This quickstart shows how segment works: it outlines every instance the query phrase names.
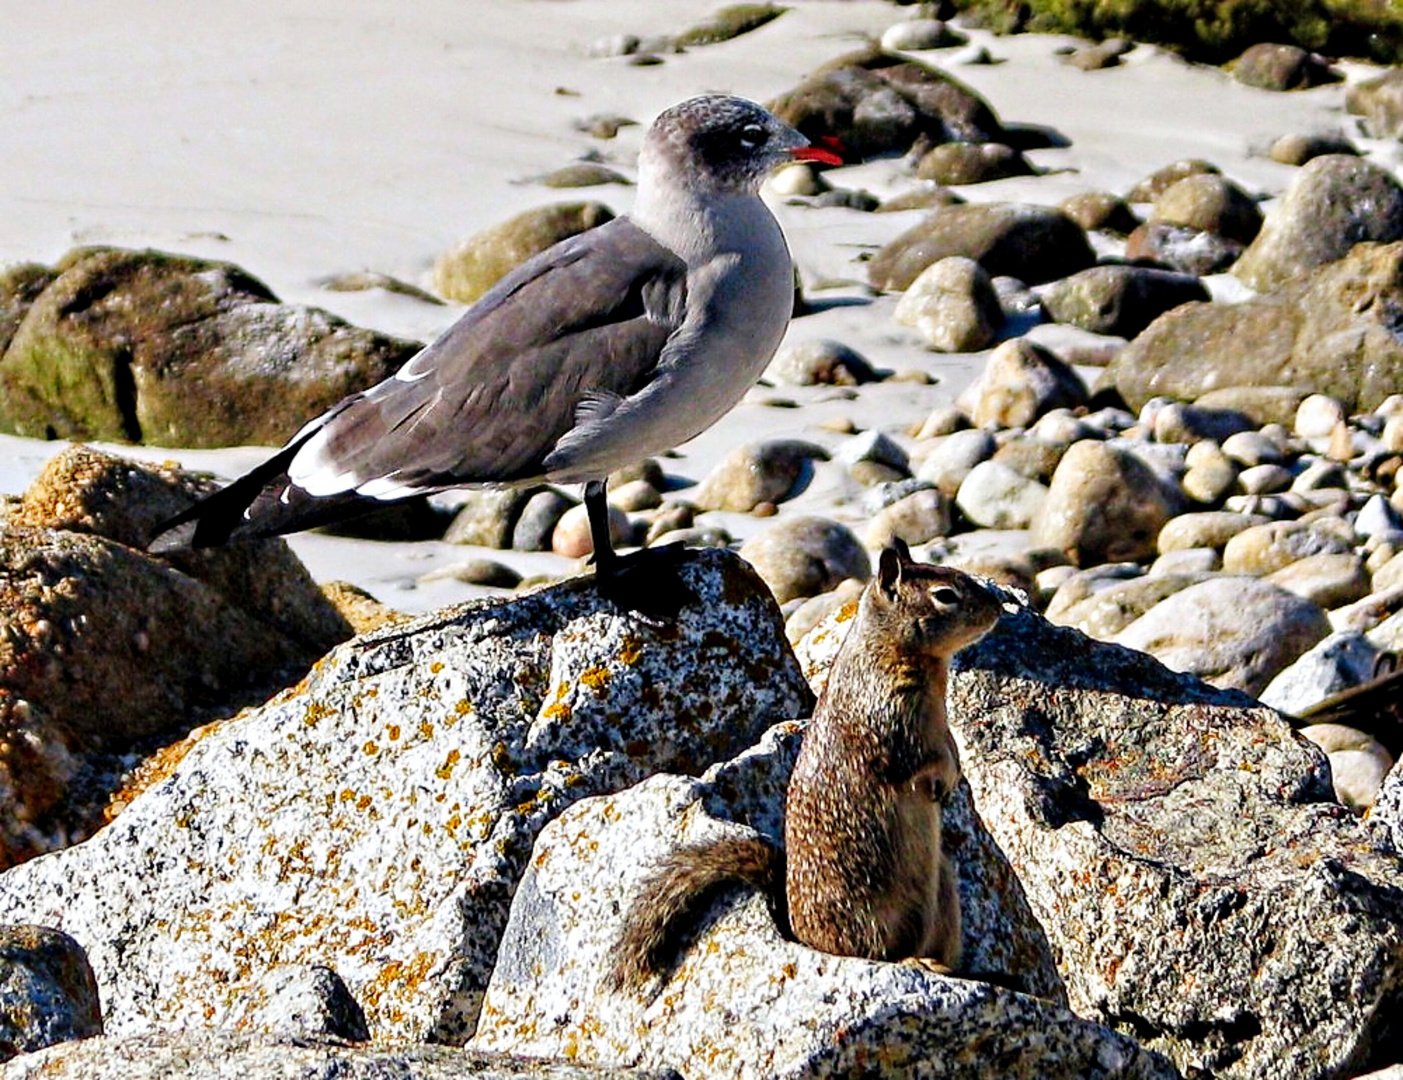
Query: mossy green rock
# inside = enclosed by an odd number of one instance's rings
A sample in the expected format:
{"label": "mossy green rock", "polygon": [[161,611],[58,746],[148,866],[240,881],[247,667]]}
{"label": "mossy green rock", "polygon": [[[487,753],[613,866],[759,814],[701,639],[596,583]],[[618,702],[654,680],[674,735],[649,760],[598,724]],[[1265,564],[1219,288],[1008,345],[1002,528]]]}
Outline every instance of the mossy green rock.
{"label": "mossy green rock", "polygon": [[1403,242],[1388,244],[1359,243],[1347,257],[1294,280],[1268,293],[1237,305],[1188,303],[1160,317],[1123,350],[1107,369],[1102,383],[1113,385],[1132,409],[1138,410],[1149,398],[1162,395],[1193,402],[1215,388],[1234,386],[1288,387],[1338,398],[1350,412],[1372,410],[1403,384],[1403,344],[1395,330],[1403,308]]}
{"label": "mossy green rock", "polygon": [[280,304],[264,284],[233,265],[156,252],[112,250],[75,251],[60,266],[61,273],[30,305],[0,361],[0,430],[37,438],[97,439],[192,447],[283,443],[307,420],[350,393],[367,388],[391,374],[418,349],[419,345],[354,327],[320,309]]}
{"label": "mossy green rock", "polygon": [[37,263],[19,263],[0,269],[0,357],[3,354],[24,316],[41,293],[57,277],[57,271]]}
{"label": "mossy green rock", "polygon": [[798,86],[767,104],[771,111],[811,139],[836,138],[848,154],[859,158],[886,153],[905,153],[917,145],[926,147],[949,141],[978,143],[1007,141],[1003,127],[992,109],[976,92],[936,68],[874,46],[836,58],[805,77]]}
{"label": "mossy green rock", "polygon": [[1365,57],[1388,65],[1403,62],[1403,6],[1379,0],[954,0],[972,23],[1002,32],[1028,31],[1066,33],[1097,40],[1118,36],[1171,47],[1194,59],[1221,65],[1251,46],[1263,42],[1289,43],[1327,55]]}
{"label": "mossy green rock", "polygon": [[685,48],[709,45],[724,42],[759,28],[785,12],[787,8],[779,5],[766,3],[738,3],[721,8],[708,17],[676,36],[673,40],[675,45]]}
{"label": "mossy green rock", "polygon": [[590,201],[561,203],[531,209],[476,234],[436,260],[433,273],[434,288],[443,297],[463,303],[474,303],[502,277],[531,257],[563,240],[605,223],[613,218],[613,212],[602,203]]}
{"label": "mossy green rock", "polygon": [[905,290],[925,268],[948,256],[964,256],[976,260],[990,276],[1010,275],[1031,284],[1055,280],[1091,266],[1096,259],[1082,229],[1060,210],[1029,204],[985,203],[947,206],[937,210],[881,249],[868,265],[869,282],[879,290]]}

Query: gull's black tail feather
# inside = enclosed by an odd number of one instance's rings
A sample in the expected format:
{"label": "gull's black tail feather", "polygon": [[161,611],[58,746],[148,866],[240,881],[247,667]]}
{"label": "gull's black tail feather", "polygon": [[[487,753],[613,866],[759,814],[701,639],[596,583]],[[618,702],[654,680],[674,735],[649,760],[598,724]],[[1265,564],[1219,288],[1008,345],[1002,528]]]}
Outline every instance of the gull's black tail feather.
{"label": "gull's black tail feather", "polygon": [[384,501],[360,496],[353,491],[327,496],[313,496],[291,483],[285,471],[305,440],[299,440],[276,453],[264,463],[159,525],[146,549],[156,554],[192,548],[217,547],[233,541],[261,539],[345,520],[385,505]]}

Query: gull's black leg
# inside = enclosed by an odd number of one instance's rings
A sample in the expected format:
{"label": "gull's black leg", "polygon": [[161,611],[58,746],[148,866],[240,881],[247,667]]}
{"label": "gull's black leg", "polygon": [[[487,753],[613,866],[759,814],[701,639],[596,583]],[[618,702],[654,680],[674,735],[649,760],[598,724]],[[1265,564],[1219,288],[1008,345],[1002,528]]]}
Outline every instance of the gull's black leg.
{"label": "gull's black leg", "polygon": [[594,552],[597,586],[601,595],[620,607],[654,619],[673,619],[685,604],[696,599],[695,595],[679,578],[676,564],[683,553],[682,545],[669,545],[660,549],[644,549],[626,556],[620,556],[614,550],[609,528],[605,481],[590,481],[585,484],[584,498]]}

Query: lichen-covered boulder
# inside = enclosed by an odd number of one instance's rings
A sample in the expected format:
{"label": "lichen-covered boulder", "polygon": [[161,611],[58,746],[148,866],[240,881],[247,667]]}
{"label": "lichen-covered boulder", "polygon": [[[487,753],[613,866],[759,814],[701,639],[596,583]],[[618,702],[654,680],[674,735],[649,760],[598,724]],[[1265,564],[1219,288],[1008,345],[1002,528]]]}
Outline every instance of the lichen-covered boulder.
{"label": "lichen-covered boulder", "polygon": [[943,71],[907,57],[872,46],[834,59],[805,77],[797,86],[767,104],[770,110],[810,139],[836,138],[847,152],[859,158],[886,153],[905,153],[918,146],[957,141],[980,143],[1004,140],[1004,130],[998,119],[982,97]]}
{"label": "lichen-covered boulder", "polygon": [[264,284],[233,265],[146,250],[77,249],[58,266],[62,272],[30,305],[0,360],[0,430],[37,438],[87,438],[174,446],[279,445],[305,422],[351,392],[365,389],[393,373],[420,346],[354,327],[320,309],[280,304]]}
{"label": "lichen-covered boulder", "polygon": [[868,280],[878,289],[899,291],[907,289],[923,270],[942,259],[961,255],[977,261],[991,277],[1011,276],[1033,285],[1067,276],[1092,265],[1096,258],[1082,229],[1060,210],[1031,204],[981,203],[948,205],[937,209],[879,250],[868,264]]}
{"label": "lichen-covered boulder", "polygon": [[[1236,304],[1187,303],[1159,317],[1112,360],[1101,384],[1113,385],[1130,407],[1139,410],[1152,397],[1163,396],[1192,401],[1215,389],[1226,387],[1287,387],[1337,398],[1349,412],[1372,410],[1403,384],[1403,346],[1394,330],[1398,311],[1403,310],[1403,243],[1360,243],[1337,261],[1310,271],[1261,296]],[[1403,220],[1403,198],[1400,194],[1400,224]]]}
{"label": "lichen-covered boulder", "polygon": [[585,578],[510,601],[475,603],[376,631],[331,652],[299,688],[202,734],[170,772],[88,842],[0,875],[0,920],[38,922],[61,928],[85,946],[102,989],[108,1032],[120,1035],[148,1028],[219,1024],[270,967],[314,963],[335,969],[362,1005],[373,1036],[461,1042],[472,1029],[514,891],[538,829],[576,799],[626,786],[657,770],[698,771],[750,744],[775,718],[805,714],[813,701],[785,640],[781,616],[761,581],[732,554],[706,550],[681,563],[685,581],[698,598],[672,625],[653,627],[614,610]]}
{"label": "lichen-covered boulder", "polygon": [[195,724],[257,702],[299,678],[311,663],[351,633],[351,628],[280,539],[156,559],[142,550],[156,523],[184,509],[211,484],[170,468],[137,464],[76,446],[54,457],[0,524],[0,807],[0,868],[81,840],[102,823],[105,799],[131,764],[122,757],[180,737]]}
{"label": "lichen-covered boulder", "polygon": [[696,1080],[785,1076],[1170,1077],[1168,1064],[1125,1038],[1068,1013],[1039,928],[1030,917],[1015,877],[988,836],[961,787],[946,819],[947,845],[958,854],[967,969],[1001,975],[1025,989],[1020,995],[979,980],[942,977],[909,965],[830,956],[783,938],[760,897],[730,894],[698,922],[695,942],[661,980],[642,994],[610,992],[602,984],[618,934],[618,911],[626,910],[653,861],[681,845],[752,827],[777,841],[782,833],[783,794],[798,746],[797,724],[773,728],[755,749],[708,772],[701,781],[659,776],[620,796],[590,800],[573,808],[540,837],[518,896],[472,1046],[477,1048],[616,1065],[670,1066]]}
{"label": "lichen-covered boulder", "polygon": [[477,1080],[676,1080],[676,1073],[607,1069],[564,1062],[527,1062],[445,1046],[368,1044],[355,1046],[334,1038],[190,1030],[95,1038],[56,1046],[16,1060],[5,1071],[6,1080],[225,1080],[255,1076],[259,1080],[457,1080],[469,1076]]}
{"label": "lichen-covered boulder", "polygon": [[48,927],[29,925],[0,925],[0,1064],[19,1054],[26,1054],[54,1044],[102,1034],[102,1016],[94,974],[80,946],[71,937]]}
{"label": "lichen-covered boulder", "polygon": [[[1168,670],[1142,653],[1099,643],[1024,609],[1005,613],[995,630],[956,658],[948,706],[964,769],[983,822],[1010,862],[1053,946],[1073,1009],[1165,1053],[1186,1073],[1195,1068],[1230,1078],[1332,1080],[1389,1058],[1403,995],[1403,859],[1333,798],[1324,754],[1297,736],[1274,710]],[[822,686],[843,624],[823,623],[798,648],[817,689]]]}

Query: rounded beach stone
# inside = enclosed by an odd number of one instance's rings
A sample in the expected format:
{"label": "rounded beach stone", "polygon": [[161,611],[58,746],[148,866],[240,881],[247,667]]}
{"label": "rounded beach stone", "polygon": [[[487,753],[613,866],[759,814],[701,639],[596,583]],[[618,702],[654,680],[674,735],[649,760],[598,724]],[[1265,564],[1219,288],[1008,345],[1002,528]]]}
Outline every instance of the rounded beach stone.
{"label": "rounded beach stone", "polygon": [[1040,512],[1047,498],[1047,487],[1002,463],[990,460],[981,462],[970,471],[955,496],[955,504],[966,518],[979,527],[998,529],[1026,529]]}
{"label": "rounded beach stone", "polygon": [[608,207],[598,202],[573,202],[534,208],[476,234],[437,259],[433,272],[433,287],[441,297],[471,304],[508,272],[532,256],[560,241],[609,221],[614,215]]}
{"label": "rounded beach stone", "polygon": [[658,508],[662,503],[662,494],[647,480],[639,479],[608,489],[608,501],[627,513],[634,513]]}
{"label": "rounded beach stone", "polygon": [[[551,549],[557,554],[570,558],[577,558],[592,554],[593,548],[587,511],[584,503],[571,508],[560,517],[553,532]],[[627,545],[632,541],[633,528],[626,514],[616,506],[608,505],[607,519],[611,542],[616,547]]]}
{"label": "rounded beach stone", "polygon": [[762,503],[777,503],[785,499],[810,472],[812,459],[828,460],[828,452],[816,444],[798,440],[783,439],[745,444],[732,451],[703,481],[692,494],[691,500],[700,510],[722,510],[749,513]]}
{"label": "rounded beach stone", "polygon": [[1233,275],[1261,293],[1304,271],[1342,258],[1360,241],[1388,242],[1403,239],[1403,186],[1386,170],[1362,158],[1345,155],[1327,155],[1313,159],[1301,168],[1281,199],[1272,207],[1257,237],[1233,267]]}
{"label": "rounded beach stone", "polygon": [[939,406],[932,410],[915,430],[909,433],[917,440],[933,440],[970,427],[969,421],[963,410],[954,405]]}
{"label": "rounded beach stone", "polygon": [[937,145],[923,155],[916,167],[916,175],[920,179],[951,186],[982,183],[1017,176],[1031,175],[1034,171],[1027,159],[1017,150],[1005,144],[994,142],[976,143],[955,141]]}
{"label": "rounded beach stone", "polygon": [[1318,605],[1254,577],[1221,575],[1179,591],[1155,606],[1115,637],[1116,643],[1150,653],[1173,670],[1190,672],[1221,688],[1236,688],[1256,696],[1278,673],[1331,631],[1329,621]]}
{"label": "rounded beach stone", "polygon": [[97,984],[86,954],[74,939],[54,928],[32,925],[0,926],[0,1062],[57,1043],[99,1035],[104,1030]]}
{"label": "rounded beach stone", "polygon": [[976,427],[1028,427],[1042,414],[1054,408],[1074,408],[1086,404],[1089,396],[1084,383],[1072,368],[1048,350],[1021,337],[1001,343],[990,353],[981,377],[961,398]]}
{"label": "rounded beach stone", "polygon": [[1086,231],[1099,230],[1124,235],[1134,230],[1141,223],[1124,199],[1109,192],[1091,191],[1071,196],[1059,203],[1057,207]]}
{"label": "rounded beach stone", "polygon": [[1259,42],[1248,47],[1230,66],[1233,77],[1243,84],[1261,89],[1276,91],[1302,90],[1340,80],[1339,76],[1324,59],[1294,44]]}
{"label": "rounded beach stone", "polygon": [[1332,632],[1274,677],[1260,695],[1262,702],[1289,714],[1298,715],[1310,707],[1337,693],[1372,679],[1379,651],[1358,629]]}
{"label": "rounded beach stone", "polygon": [[1158,552],[1165,553],[1200,548],[1222,549],[1234,536],[1250,527],[1269,523],[1266,517],[1221,511],[1208,511],[1180,515],[1167,522],[1160,531],[1157,541]]}
{"label": "rounded beach stone", "polygon": [[1031,539],[1035,545],[1062,549],[1078,566],[1136,560],[1153,556],[1160,532],[1179,507],[1179,497],[1143,461],[1125,449],[1094,440],[1083,440],[1068,448],[1052,478],[1047,499],[1033,521]]}
{"label": "rounded beach stone", "polygon": [[926,543],[938,537],[948,535],[952,526],[951,505],[949,498],[934,488],[924,488],[902,498],[879,511],[870,521],[864,535],[866,546],[871,549],[885,548],[896,538],[912,546]]}
{"label": "rounded beach stone", "polygon": [[512,589],[518,586],[522,580],[521,574],[505,564],[493,559],[470,559],[462,562],[451,564],[427,573],[418,579],[420,583],[448,580],[457,581],[466,584],[497,588]]}
{"label": "rounded beach stone", "polygon": [[1358,150],[1351,141],[1339,133],[1323,134],[1304,134],[1290,133],[1275,139],[1268,151],[1268,155],[1272,160],[1282,164],[1300,166],[1314,158],[1330,154],[1358,154]]}
{"label": "rounded beach stone", "polygon": [[1208,573],[1221,569],[1221,554],[1212,547],[1191,547],[1170,551],[1160,555],[1150,566],[1148,572],[1152,576],[1171,574]]}
{"label": "rounded beach stone", "polygon": [[1290,488],[1293,478],[1289,470],[1278,464],[1263,464],[1244,469],[1238,474],[1237,483],[1242,492],[1249,495],[1270,494],[1286,491]]}
{"label": "rounded beach stone", "polygon": [[965,44],[968,39],[962,34],[952,29],[942,20],[930,18],[922,18],[901,21],[890,26],[881,34],[881,48],[891,51],[913,51],[946,48]]}
{"label": "rounded beach stone", "polygon": [[903,475],[909,473],[909,459],[907,453],[890,436],[874,428],[846,438],[834,451],[833,458],[851,468],[863,462],[872,462],[886,466]]}
{"label": "rounded beach stone", "polygon": [[1258,431],[1247,430],[1234,433],[1223,440],[1221,449],[1228,458],[1244,466],[1250,467],[1265,464],[1279,464],[1284,460],[1285,456],[1279,443]]}
{"label": "rounded beach stone", "polygon": [[1322,394],[1311,394],[1302,400],[1296,412],[1294,423],[1294,433],[1303,438],[1326,438],[1347,419],[1347,412],[1342,402],[1335,398]]}
{"label": "rounded beach stone", "polygon": [[1136,227],[1126,239],[1125,258],[1136,263],[1152,263],[1171,270],[1193,275],[1207,275],[1222,272],[1235,263],[1243,251],[1243,243],[1220,234],[1191,227],[1152,220]]}
{"label": "rounded beach stone", "polygon": [[513,546],[513,530],[531,494],[526,490],[510,488],[482,488],[467,490],[461,493],[461,504],[443,538],[445,542],[505,549]]}
{"label": "rounded beach stone", "polygon": [[576,500],[553,488],[546,488],[532,494],[522,506],[511,533],[511,548],[520,551],[551,551],[553,533],[560,519],[569,509],[578,504]]}
{"label": "rounded beach stone", "polygon": [[1352,553],[1322,553],[1300,559],[1268,575],[1265,579],[1311,601],[1328,610],[1355,602],[1370,594],[1371,584],[1362,556]]}
{"label": "rounded beach stone", "polygon": [[1238,467],[1219,450],[1216,456],[1208,457],[1190,466],[1182,478],[1181,485],[1186,495],[1201,504],[1216,505],[1233,489],[1237,481]]}
{"label": "rounded beach stone", "polygon": [[1044,286],[1040,293],[1043,307],[1052,320],[1097,333],[1129,338],[1134,337],[1164,312],[1190,301],[1206,302],[1211,299],[1208,289],[1194,276],[1154,268],[1126,265],[1106,265],[1093,267]]}
{"label": "rounded beach stone", "polygon": [[1328,723],[1307,726],[1300,729],[1300,734],[1325,750],[1331,766],[1332,784],[1337,798],[1341,804],[1361,812],[1372,806],[1394,762],[1385,747],[1369,735],[1344,725]]}
{"label": "rounded beach stone", "polygon": [[1248,245],[1261,229],[1263,218],[1258,203],[1239,186],[1221,175],[1204,173],[1188,177],[1172,185],[1156,198],[1152,208],[1150,220],[1194,229],[1222,236]]}
{"label": "rounded beach stone", "polygon": [[831,520],[812,516],[800,516],[781,520],[742,544],[739,555],[751,564],[781,604],[799,597],[811,597],[830,590],[847,578],[865,581],[870,575],[870,560],[862,545],[847,527]]}
{"label": "rounded beach stone", "polygon": [[1210,162],[1200,159],[1181,159],[1158,169],[1137,183],[1126,195],[1126,200],[1131,203],[1151,203],[1176,183],[1190,176],[1202,174],[1217,174],[1222,171]]}
{"label": "rounded beach stone", "polygon": [[853,386],[877,381],[881,378],[864,357],[855,350],[840,342],[827,339],[821,339],[785,345],[779,350],[766,372],[766,377],[777,384],[799,386],[822,385]]}
{"label": "rounded beach stone", "polygon": [[1229,539],[1224,548],[1224,569],[1226,573],[1264,575],[1269,574],[1305,557],[1326,553],[1349,553],[1351,544],[1336,532],[1323,525],[1290,521],[1275,521],[1245,528]]}
{"label": "rounded beach stone", "polygon": [[960,255],[977,260],[991,276],[1013,275],[1033,285],[1066,276],[1093,264],[1096,258],[1081,228],[1063,213],[1052,208],[1028,204],[974,203],[941,207],[879,250],[868,264],[869,282],[880,290],[904,291],[925,268],[945,257]]}
{"label": "rounded beach stone", "polygon": [[1155,411],[1153,425],[1155,441],[1162,443],[1195,443],[1207,439],[1222,442],[1232,435],[1251,429],[1252,421],[1242,414],[1225,410],[1209,409],[1173,401]]}
{"label": "rounded beach stone", "polygon": [[1131,580],[1109,583],[1080,601],[1061,610],[1055,620],[1049,613],[1049,619],[1063,625],[1074,627],[1096,639],[1107,641],[1165,599],[1190,586],[1209,579],[1212,575],[1206,571],[1142,575]]}
{"label": "rounded beach stone", "polygon": [[913,281],[896,306],[894,317],[898,322],[918,330],[929,347],[939,352],[963,352],[980,350],[991,344],[1004,320],[1003,312],[987,273],[975,260],[962,256],[950,256],[929,266]]}
{"label": "rounded beach stone", "polygon": [[943,437],[924,459],[917,472],[917,479],[931,482],[940,492],[953,497],[971,470],[981,462],[990,459],[998,447],[992,433],[981,429],[965,429]]}

